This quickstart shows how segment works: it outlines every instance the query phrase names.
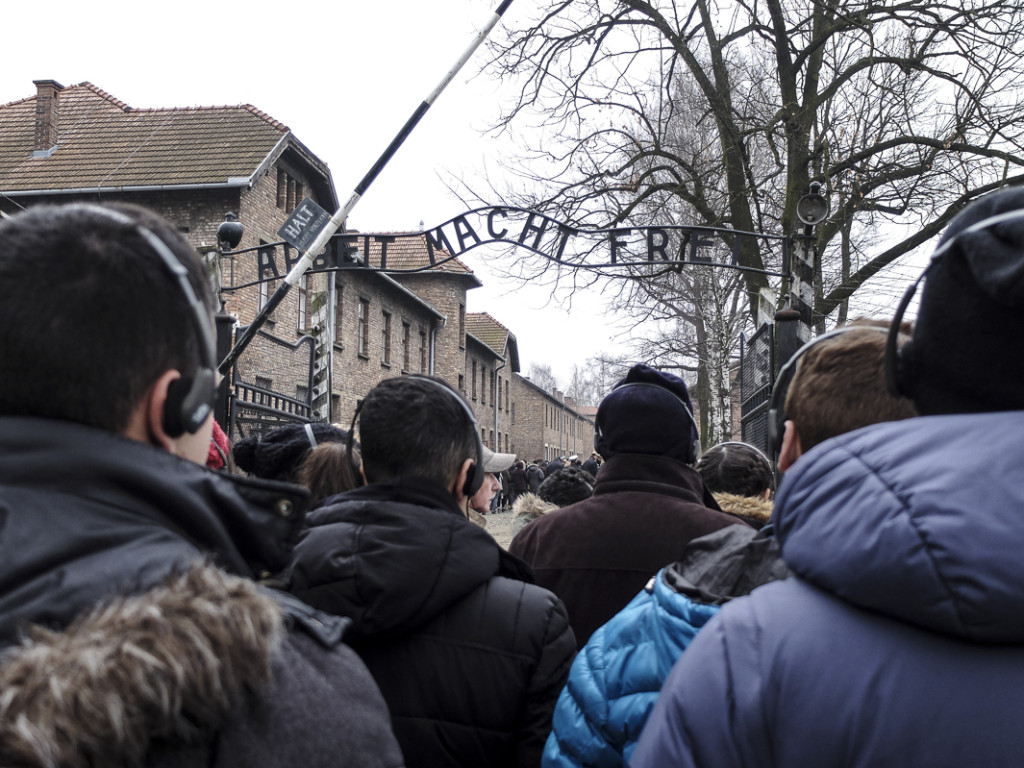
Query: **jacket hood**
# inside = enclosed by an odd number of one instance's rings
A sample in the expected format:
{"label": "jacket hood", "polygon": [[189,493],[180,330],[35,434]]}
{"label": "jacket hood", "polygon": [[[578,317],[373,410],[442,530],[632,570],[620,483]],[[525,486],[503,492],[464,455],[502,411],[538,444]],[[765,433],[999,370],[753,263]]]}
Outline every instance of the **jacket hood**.
{"label": "jacket hood", "polygon": [[208,567],[198,567],[172,578],[141,596],[119,599],[80,617],[62,633],[33,628],[31,635],[0,658],[0,765],[35,766],[141,765],[153,742],[187,741],[220,728],[246,691],[256,691],[269,680],[272,659],[283,638],[283,615],[276,602],[250,582]]}
{"label": "jacket hood", "polygon": [[355,636],[385,636],[405,633],[426,622],[497,574],[532,582],[532,574],[526,564],[504,551],[487,531],[467,520],[445,489],[431,482],[417,478],[373,484],[332,498],[308,516],[308,527],[296,548],[289,590],[315,608],[353,619]]}
{"label": "jacket hood", "polygon": [[542,499],[534,493],[528,492],[520,495],[515,502],[512,509],[514,518],[525,517],[528,521],[532,521],[546,513],[559,508],[558,506]]}
{"label": "jacket hood", "polygon": [[1024,411],[988,414],[924,417],[865,428],[822,443],[800,458],[785,476],[776,499],[775,518],[784,558],[794,574],[850,603],[926,629],[970,640],[997,643],[1024,641],[1024,591],[1020,587],[1020,554],[1024,547],[1024,480],[1019,463],[1024,452]]}

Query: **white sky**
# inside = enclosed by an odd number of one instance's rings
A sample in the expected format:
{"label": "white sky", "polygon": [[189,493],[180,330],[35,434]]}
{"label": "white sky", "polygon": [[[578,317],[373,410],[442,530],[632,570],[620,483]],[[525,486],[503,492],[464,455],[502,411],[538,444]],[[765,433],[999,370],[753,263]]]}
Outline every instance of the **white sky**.
{"label": "white sky", "polygon": [[[56,0],[44,9],[31,3],[6,3],[2,14],[6,41],[0,54],[0,104],[34,95],[33,79],[54,79],[66,86],[88,81],[135,108],[251,104],[290,127],[298,139],[329,165],[342,203],[416,108],[443,78],[497,6],[499,0],[390,0],[279,4],[230,0],[188,0],[150,5],[120,0]],[[500,142],[481,133],[497,113],[497,85],[484,77],[472,78],[486,54],[483,45],[447,88],[352,212],[348,225],[363,231],[414,230],[438,225],[466,209],[443,183],[453,178],[475,179],[486,173],[501,187]],[[606,323],[598,300],[577,296],[571,314],[554,305],[544,308],[549,292],[502,285],[471,252],[464,258],[486,285],[469,293],[469,312],[488,311],[518,337],[523,374],[532,363],[549,364],[562,385],[567,385],[571,366],[612,348],[615,330]],[[516,0],[499,23],[515,26],[529,0]]]}

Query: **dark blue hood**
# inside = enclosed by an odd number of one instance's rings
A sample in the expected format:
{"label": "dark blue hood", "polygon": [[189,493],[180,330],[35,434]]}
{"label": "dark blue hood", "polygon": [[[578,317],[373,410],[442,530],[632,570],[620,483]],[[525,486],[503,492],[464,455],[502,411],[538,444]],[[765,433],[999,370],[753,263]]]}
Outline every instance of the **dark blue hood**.
{"label": "dark blue hood", "polygon": [[974,415],[932,416],[870,427],[824,442],[802,457],[787,473],[776,498],[775,517],[784,560],[796,575],[848,602],[927,629],[970,640],[996,643],[1024,641],[1024,411]]}

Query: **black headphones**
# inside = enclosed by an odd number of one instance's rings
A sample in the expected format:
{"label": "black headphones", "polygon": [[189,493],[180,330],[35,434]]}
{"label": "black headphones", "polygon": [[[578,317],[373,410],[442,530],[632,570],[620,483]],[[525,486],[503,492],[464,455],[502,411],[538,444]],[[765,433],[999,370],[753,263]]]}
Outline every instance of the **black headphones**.
{"label": "black headphones", "polygon": [[898,328],[898,321],[894,321],[893,325],[888,329],[878,326],[864,325],[846,326],[829,331],[810,340],[797,350],[779,371],[772,388],[767,423],[767,434],[768,444],[774,456],[778,457],[781,451],[786,421],[785,398],[800,359],[817,345],[827,340],[848,332],[869,330],[891,335],[891,328]]}
{"label": "black headphones", "polygon": [[[476,418],[469,405],[454,388],[445,381],[418,374],[407,374],[402,377],[429,383],[452,397],[466,413],[473,431],[476,452],[474,462],[469,469],[462,491],[464,496],[471,497],[482,487],[486,475],[483,457],[484,449]],[[354,436],[356,423],[365,400],[360,399],[355,410],[346,441],[346,458],[348,462],[353,483],[357,486],[363,485],[358,463],[354,457]]]}
{"label": "black headphones", "polygon": [[[696,461],[700,446],[699,429],[693,414],[690,408],[684,400],[676,393],[666,387],[653,382],[638,382],[640,381],[619,384],[613,387],[609,393],[624,389],[638,387],[644,387],[655,388],[672,396],[679,402],[693,427],[696,436],[692,445],[693,455]],[[595,424],[594,445],[595,451],[598,450],[598,444],[602,435],[601,429],[595,416]]]}
{"label": "black headphones", "polygon": [[885,371],[887,387],[892,396],[911,397],[911,387],[902,357],[902,351],[897,342],[902,319],[918,288],[941,257],[948,252],[961,237],[1008,221],[1024,218],[1024,211],[1019,209],[999,214],[983,219],[959,232],[937,248],[923,272],[906,290],[897,308],[892,325],[889,330],[885,354]]}
{"label": "black headphones", "polygon": [[163,417],[163,428],[170,437],[177,437],[187,432],[193,434],[197,432],[212,411],[216,385],[216,372],[215,347],[208,309],[198,297],[188,277],[188,270],[175,253],[151,230],[119,211],[97,205],[83,203],[73,206],[95,213],[119,224],[131,227],[143,238],[170,274],[188,305],[189,316],[199,345],[200,363],[194,376],[188,377],[183,375],[169,384]]}
{"label": "black headphones", "polygon": [[740,441],[723,441],[710,448],[708,454],[715,449],[730,446],[735,446],[752,450],[765,464],[771,473],[775,473],[775,466],[765,453],[755,445]]}

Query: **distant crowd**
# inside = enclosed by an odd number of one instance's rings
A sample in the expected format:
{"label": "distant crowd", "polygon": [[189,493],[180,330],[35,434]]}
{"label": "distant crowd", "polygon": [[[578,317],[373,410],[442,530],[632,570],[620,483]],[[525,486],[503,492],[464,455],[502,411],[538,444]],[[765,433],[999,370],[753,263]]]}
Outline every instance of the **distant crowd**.
{"label": "distant crowd", "polygon": [[[347,424],[292,423],[230,442],[211,412],[218,381],[211,315],[214,300],[201,260],[174,226],[146,209],[126,204],[39,205],[0,224],[0,614],[0,765],[7,766],[595,766],[1024,766],[1024,737],[1014,705],[1024,687],[1024,357],[1013,352],[1024,329],[1024,189],[986,194],[953,217],[922,276],[909,287],[893,318],[856,320],[814,337],[781,366],[770,397],[765,444],[730,440],[704,449],[685,380],[636,363],[599,403],[592,455],[529,460],[486,448],[469,402],[446,381],[427,375],[398,375],[373,387]],[[512,512],[514,537],[505,549],[486,530],[492,513]],[[916,321],[903,317],[917,298]]]}

